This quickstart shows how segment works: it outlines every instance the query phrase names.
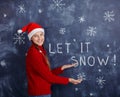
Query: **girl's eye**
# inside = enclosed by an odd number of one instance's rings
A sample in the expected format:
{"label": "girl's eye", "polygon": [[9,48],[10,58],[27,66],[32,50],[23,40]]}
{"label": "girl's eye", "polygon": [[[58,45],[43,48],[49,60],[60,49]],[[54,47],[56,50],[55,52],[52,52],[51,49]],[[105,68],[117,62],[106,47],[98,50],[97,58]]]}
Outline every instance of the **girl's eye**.
{"label": "girl's eye", "polygon": [[40,36],[43,36],[43,34],[40,34]]}
{"label": "girl's eye", "polygon": [[34,37],[39,37],[36,35],[34,35]]}

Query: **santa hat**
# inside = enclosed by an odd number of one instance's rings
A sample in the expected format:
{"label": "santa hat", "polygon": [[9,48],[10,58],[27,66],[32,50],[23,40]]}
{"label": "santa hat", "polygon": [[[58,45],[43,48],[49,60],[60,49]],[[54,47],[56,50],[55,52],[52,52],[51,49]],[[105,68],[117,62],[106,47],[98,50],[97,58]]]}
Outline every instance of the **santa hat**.
{"label": "santa hat", "polygon": [[45,33],[44,28],[40,25],[32,22],[30,23],[22,28],[23,29],[20,29],[16,32],[21,33],[27,32],[28,33],[28,37],[30,41],[31,39],[31,38],[35,33],[40,31],[41,32]]}

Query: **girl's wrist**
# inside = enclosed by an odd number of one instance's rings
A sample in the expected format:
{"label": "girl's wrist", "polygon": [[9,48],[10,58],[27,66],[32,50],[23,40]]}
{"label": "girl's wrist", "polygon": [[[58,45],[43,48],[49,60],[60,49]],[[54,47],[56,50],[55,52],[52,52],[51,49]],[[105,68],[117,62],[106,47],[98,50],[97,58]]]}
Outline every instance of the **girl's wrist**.
{"label": "girl's wrist", "polygon": [[71,82],[71,78],[68,78],[69,82]]}
{"label": "girl's wrist", "polygon": [[62,65],[61,70],[64,70],[64,67]]}

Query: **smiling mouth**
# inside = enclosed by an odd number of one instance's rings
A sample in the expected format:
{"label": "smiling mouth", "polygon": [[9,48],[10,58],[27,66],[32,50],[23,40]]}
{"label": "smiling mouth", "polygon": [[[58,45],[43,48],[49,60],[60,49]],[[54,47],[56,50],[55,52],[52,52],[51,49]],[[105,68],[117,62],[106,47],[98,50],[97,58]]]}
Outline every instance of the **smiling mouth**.
{"label": "smiling mouth", "polygon": [[38,41],[38,43],[43,43],[43,41]]}

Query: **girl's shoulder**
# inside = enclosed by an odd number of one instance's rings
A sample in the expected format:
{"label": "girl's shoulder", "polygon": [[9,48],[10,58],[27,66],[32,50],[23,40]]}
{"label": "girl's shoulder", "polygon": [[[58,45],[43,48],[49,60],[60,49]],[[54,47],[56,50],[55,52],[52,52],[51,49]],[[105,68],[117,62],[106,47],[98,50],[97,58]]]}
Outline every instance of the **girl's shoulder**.
{"label": "girl's shoulder", "polygon": [[27,52],[27,55],[30,56],[39,56],[39,57],[43,55],[36,49],[34,45],[33,45],[31,46],[30,46]]}

